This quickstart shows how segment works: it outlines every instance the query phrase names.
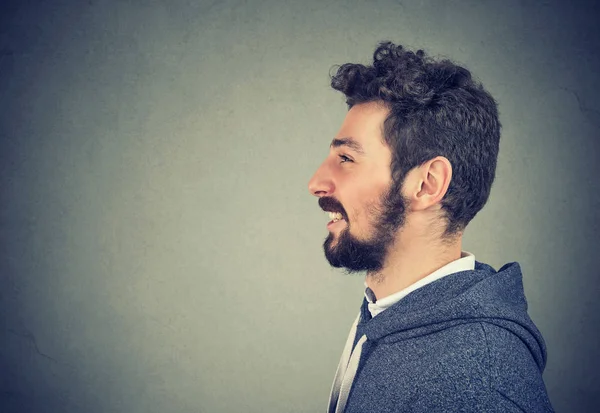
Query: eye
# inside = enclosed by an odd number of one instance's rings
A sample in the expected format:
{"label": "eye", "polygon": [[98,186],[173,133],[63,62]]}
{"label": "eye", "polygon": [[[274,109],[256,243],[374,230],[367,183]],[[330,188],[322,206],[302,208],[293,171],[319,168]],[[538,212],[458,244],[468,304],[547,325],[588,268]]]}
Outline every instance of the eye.
{"label": "eye", "polygon": [[339,155],[338,155],[340,159],[340,163],[351,162],[353,162],[353,160],[347,156],[342,154],[341,154]]}

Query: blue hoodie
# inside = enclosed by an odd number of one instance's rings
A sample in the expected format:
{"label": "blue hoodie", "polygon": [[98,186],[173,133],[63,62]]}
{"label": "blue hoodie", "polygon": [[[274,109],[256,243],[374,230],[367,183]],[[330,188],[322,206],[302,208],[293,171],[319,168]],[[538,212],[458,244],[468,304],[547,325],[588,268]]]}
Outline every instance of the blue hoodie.
{"label": "blue hoodie", "polygon": [[553,412],[542,377],[546,361],[546,348],[541,334],[528,315],[520,267],[517,263],[506,264],[497,272],[488,265],[476,261],[475,270],[451,274],[414,291],[372,319],[365,299],[348,340],[334,383],[328,412],[362,413],[407,412]]}

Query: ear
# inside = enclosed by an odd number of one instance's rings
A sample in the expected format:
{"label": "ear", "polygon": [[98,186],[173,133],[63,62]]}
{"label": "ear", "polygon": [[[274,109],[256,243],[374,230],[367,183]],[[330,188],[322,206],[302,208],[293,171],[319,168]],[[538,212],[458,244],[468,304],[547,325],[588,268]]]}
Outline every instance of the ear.
{"label": "ear", "polygon": [[441,155],[426,162],[409,173],[406,189],[408,191],[407,195],[410,201],[411,208],[413,211],[429,209],[433,206],[436,210],[441,208],[441,201],[448,189],[452,176],[452,167],[448,159]]}

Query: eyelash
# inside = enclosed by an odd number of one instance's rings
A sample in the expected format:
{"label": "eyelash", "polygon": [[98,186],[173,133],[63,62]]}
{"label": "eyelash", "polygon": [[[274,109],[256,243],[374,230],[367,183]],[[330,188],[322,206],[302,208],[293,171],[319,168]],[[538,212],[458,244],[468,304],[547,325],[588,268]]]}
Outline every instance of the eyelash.
{"label": "eyelash", "polygon": [[340,164],[341,163],[350,162],[354,162],[347,156],[345,155],[338,155],[341,160]]}

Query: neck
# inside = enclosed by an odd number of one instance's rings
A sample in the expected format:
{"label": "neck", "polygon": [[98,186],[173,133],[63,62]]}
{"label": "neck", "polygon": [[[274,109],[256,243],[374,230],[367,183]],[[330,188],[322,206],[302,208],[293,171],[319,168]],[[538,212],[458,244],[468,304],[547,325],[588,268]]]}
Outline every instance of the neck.
{"label": "neck", "polygon": [[366,282],[368,286],[374,293],[377,299],[382,299],[411,285],[449,263],[461,257],[462,245],[462,235],[458,236],[451,242],[443,241],[437,233],[435,238],[425,233],[417,234],[410,234],[409,228],[405,227],[389,250],[383,267],[380,271],[367,273]]}

